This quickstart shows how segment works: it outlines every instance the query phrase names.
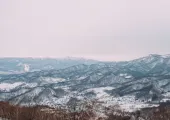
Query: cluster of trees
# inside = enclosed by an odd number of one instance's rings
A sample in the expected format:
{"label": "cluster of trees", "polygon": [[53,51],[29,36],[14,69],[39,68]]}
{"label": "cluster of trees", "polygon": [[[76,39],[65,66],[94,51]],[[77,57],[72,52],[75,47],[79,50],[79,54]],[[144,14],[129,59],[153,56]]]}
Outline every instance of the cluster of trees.
{"label": "cluster of trees", "polygon": [[73,112],[67,110],[50,108],[47,106],[41,106],[27,107],[15,106],[10,104],[6,102],[0,102],[0,118],[4,118],[8,120],[170,120],[170,109],[169,105],[160,105],[159,107],[151,108],[146,108],[136,112],[132,113],[123,112],[115,107],[109,108],[107,108],[105,114],[107,116],[103,117],[97,117],[97,115],[93,110],[92,108],[93,106],[90,107],[84,111],[83,110],[78,112],[75,111]]}
{"label": "cluster of trees", "polygon": [[149,108],[145,108],[141,110],[137,113],[139,113],[139,117],[140,116],[145,120],[170,120],[170,103],[168,102],[166,103],[161,103],[159,107]]}
{"label": "cluster of trees", "polygon": [[27,107],[15,106],[10,104],[6,102],[0,102],[0,118],[5,118],[11,120],[93,120],[93,119],[95,116],[92,111],[85,111],[75,112],[71,112],[67,110],[59,109],[50,108],[47,106],[41,106]]}

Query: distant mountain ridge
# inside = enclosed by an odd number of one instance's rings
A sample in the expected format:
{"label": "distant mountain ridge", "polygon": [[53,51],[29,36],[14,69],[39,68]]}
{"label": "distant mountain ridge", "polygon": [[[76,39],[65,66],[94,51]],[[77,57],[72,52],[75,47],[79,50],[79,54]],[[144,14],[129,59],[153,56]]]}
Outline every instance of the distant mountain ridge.
{"label": "distant mountain ridge", "polygon": [[69,57],[65,58],[33,58],[29,57],[31,58],[0,58],[0,74],[7,73],[5,74],[12,73],[18,73],[32,71],[37,71],[53,69],[61,69],[76,65],[81,64],[93,64],[99,62],[97,61],[88,59],[78,58]]}
{"label": "distant mountain ridge", "polygon": [[[1,75],[0,78],[0,100],[12,102],[12,103],[22,105],[34,105],[38,104],[43,105],[57,106],[59,105],[66,106],[74,100],[78,101],[95,100],[102,101],[104,106],[118,104],[123,107],[127,108],[144,107],[153,104],[168,100],[170,100],[170,56],[154,55],[148,55],[148,56],[133,60],[129,61],[121,62],[104,62],[88,61],[88,64],[83,63],[75,65],[60,69],[46,69],[38,71],[27,72],[19,74]],[[6,88],[2,88],[5,83]]]}

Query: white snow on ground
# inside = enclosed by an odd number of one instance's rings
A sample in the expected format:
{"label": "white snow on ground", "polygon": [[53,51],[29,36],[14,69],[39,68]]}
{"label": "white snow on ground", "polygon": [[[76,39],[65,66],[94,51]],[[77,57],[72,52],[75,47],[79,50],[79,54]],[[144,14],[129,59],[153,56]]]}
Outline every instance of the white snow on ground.
{"label": "white snow on ground", "polygon": [[86,78],[86,76],[83,76],[77,79],[78,80],[82,80]]}
{"label": "white snow on ground", "polygon": [[137,110],[140,110],[141,108],[152,107],[156,107],[159,105],[151,104],[140,103],[136,104],[130,103],[132,104],[127,103],[123,105],[120,105],[120,109],[121,107],[123,111],[133,112]]}
{"label": "white snow on ground", "polygon": [[64,96],[61,98],[53,98],[52,97],[53,101],[55,101],[56,104],[66,105],[69,100],[71,97],[72,96],[67,95],[69,96]]}
{"label": "white snow on ground", "polygon": [[164,98],[160,101],[162,102],[165,102],[170,101],[170,92],[168,92],[162,95],[166,98]]}
{"label": "white snow on ground", "polygon": [[37,83],[26,83],[22,86],[25,87],[34,88],[35,87],[39,84]]}
{"label": "white snow on ground", "polygon": [[97,95],[97,97],[96,97],[99,102],[101,102],[101,105],[107,107],[117,105],[119,105],[121,110],[129,112],[131,112],[141,109],[141,108],[150,107],[158,106],[159,105],[152,104],[148,104],[144,102],[140,101],[142,100],[137,100],[136,101],[135,96],[131,96],[115,97],[111,96],[103,91],[107,89],[108,90],[115,89],[111,87],[107,88],[108,87],[103,87],[101,88],[88,89],[88,92],[92,91],[96,93]]}
{"label": "white snow on ground", "polygon": [[124,77],[124,78],[128,79],[132,78],[132,76],[127,74],[127,73],[124,74],[123,73],[119,74],[120,77]]}
{"label": "white snow on ground", "polygon": [[143,108],[148,107],[158,106],[153,104],[148,104],[139,100],[137,100],[136,101],[135,96],[129,96],[117,97],[107,96],[106,98],[106,96],[103,98],[98,100],[104,102],[103,106],[109,107],[107,106],[119,105],[122,110],[130,112]]}
{"label": "white snow on ground", "polygon": [[22,82],[16,82],[14,83],[1,83],[0,86],[0,90],[6,91],[10,91],[10,90],[15,88],[20,85],[25,84]]}
{"label": "white snow on ground", "polygon": [[125,76],[126,79],[132,78],[132,76]]}
{"label": "white snow on ground", "polygon": [[97,98],[102,98],[100,97],[108,96],[108,94],[104,91],[107,90],[111,90],[115,88],[112,87],[101,87],[97,88],[92,88],[85,91],[86,92],[93,92],[97,94]]}
{"label": "white snow on ground", "polygon": [[102,75],[102,73],[97,73],[98,75]]}
{"label": "white snow on ground", "polygon": [[14,71],[10,70],[12,71],[0,71],[0,74],[3,75],[18,74],[20,74],[24,72],[18,71]]}
{"label": "white snow on ground", "polygon": [[165,98],[161,100],[161,102],[165,102],[170,101],[170,99],[166,98]]}
{"label": "white snow on ground", "polygon": [[65,90],[65,91],[69,91],[70,87],[68,86],[55,86],[54,88],[56,89],[61,88]]}
{"label": "white snow on ground", "polygon": [[65,81],[65,79],[61,78],[57,78],[47,77],[43,77],[42,76],[41,81],[49,83],[56,83]]}
{"label": "white snow on ground", "polygon": [[[115,88],[111,87],[100,87],[98,88],[94,88],[88,89],[82,93],[90,92],[92,92],[96,93],[97,96],[96,97],[97,101],[101,102],[101,105],[105,107],[113,106],[115,105],[119,105],[122,110],[130,112],[146,107],[152,107],[157,105],[149,104],[145,103],[140,100],[136,100],[135,97],[136,96],[131,96],[115,97],[111,96],[104,91],[107,90],[111,90]],[[81,93],[75,92],[73,92],[69,91],[69,87],[67,86],[61,86],[56,88],[60,88],[60,87],[70,93],[60,98],[56,98],[52,96],[46,97],[38,104],[43,105],[48,105],[54,107],[56,107],[52,105],[59,105],[66,106],[66,105],[70,98],[76,98],[83,101],[84,100],[85,100]],[[18,86],[23,84],[23,87],[33,87],[37,85],[36,83],[31,83],[33,84],[27,83],[17,82],[12,84],[8,83],[1,83],[0,86],[0,90],[10,91],[12,89]],[[36,88],[33,93],[30,94],[30,96],[35,96],[42,91],[42,88]],[[49,80],[57,82],[62,80],[60,79],[51,79]],[[29,104],[34,105],[38,103],[36,103],[32,102]],[[170,93],[168,93],[164,95],[166,96],[170,96]]]}
{"label": "white snow on ground", "polygon": [[170,92],[166,92],[168,93],[163,94],[163,96],[168,97],[170,97]]}
{"label": "white snow on ground", "polygon": [[122,77],[126,75],[127,74],[122,74],[122,73],[118,75],[121,77]]}

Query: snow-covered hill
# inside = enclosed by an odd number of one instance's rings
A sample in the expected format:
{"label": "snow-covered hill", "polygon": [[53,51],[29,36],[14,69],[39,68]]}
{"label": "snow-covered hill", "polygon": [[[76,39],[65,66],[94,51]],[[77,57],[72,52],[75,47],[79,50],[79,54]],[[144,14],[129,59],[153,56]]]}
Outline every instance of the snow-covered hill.
{"label": "snow-covered hill", "polygon": [[11,102],[15,104],[26,105],[33,105],[40,104],[38,105],[61,106],[68,106],[70,103],[86,101],[96,101],[100,102],[104,106],[108,106],[116,104],[119,104],[122,108],[130,110],[149,106],[157,105],[157,103],[170,99],[170,56],[150,55],[145,57],[130,61],[124,62],[112,62],[106,63],[102,62],[93,64],[81,64],[61,69],[52,69],[30,72],[23,73],[19,74],[1,75],[0,78],[0,100],[5,101]]}

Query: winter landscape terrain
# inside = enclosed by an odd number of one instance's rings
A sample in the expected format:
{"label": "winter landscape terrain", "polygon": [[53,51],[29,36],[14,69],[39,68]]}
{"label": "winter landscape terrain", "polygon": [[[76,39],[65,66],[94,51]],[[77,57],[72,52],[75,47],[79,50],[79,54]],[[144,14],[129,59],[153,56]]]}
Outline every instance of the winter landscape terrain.
{"label": "winter landscape terrain", "polygon": [[22,58],[6,58],[0,59],[0,68],[1,72],[0,77],[0,101],[6,101],[16,105],[26,106],[45,105],[56,108],[57,107],[68,108],[76,105],[76,110],[81,110],[84,102],[89,104],[93,102],[100,103],[100,108],[96,110],[100,112],[106,107],[117,105],[123,110],[128,112],[135,111],[141,108],[145,108],[149,107],[158,106],[159,103],[168,101],[170,98],[170,55],[159,55],[153,54],[151,55],[130,61],[120,62],[102,62],[91,60],[67,58],[68,59],[44,59]]}

